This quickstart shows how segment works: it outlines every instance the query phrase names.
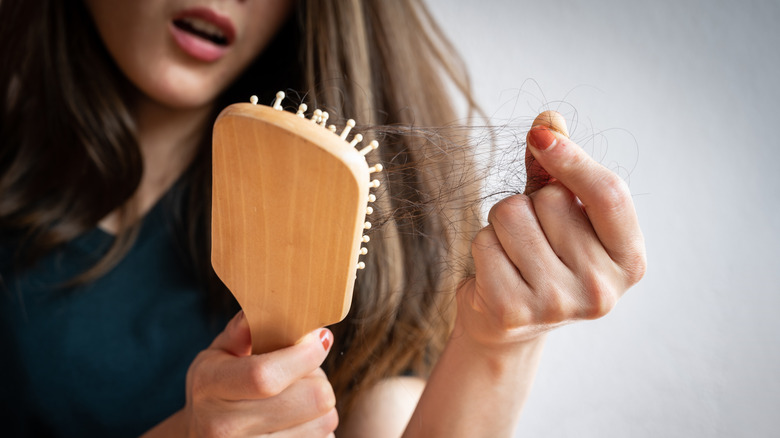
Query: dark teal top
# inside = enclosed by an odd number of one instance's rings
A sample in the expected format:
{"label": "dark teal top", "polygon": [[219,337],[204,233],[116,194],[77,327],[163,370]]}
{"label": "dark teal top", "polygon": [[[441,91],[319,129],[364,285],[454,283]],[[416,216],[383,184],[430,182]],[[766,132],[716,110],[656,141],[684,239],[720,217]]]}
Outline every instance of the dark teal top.
{"label": "dark teal top", "polygon": [[139,435],[184,406],[186,370],[197,353],[206,347],[224,327],[229,317],[206,317],[205,295],[182,250],[178,249],[164,201],[147,213],[135,245],[118,265],[105,275],[89,284],[66,288],[58,286],[94,263],[112,243],[113,237],[99,229],[90,231],[54,252],[27,271],[15,272],[12,261],[15,245],[7,239],[0,245],[0,425],[2,436],[118,437]]}

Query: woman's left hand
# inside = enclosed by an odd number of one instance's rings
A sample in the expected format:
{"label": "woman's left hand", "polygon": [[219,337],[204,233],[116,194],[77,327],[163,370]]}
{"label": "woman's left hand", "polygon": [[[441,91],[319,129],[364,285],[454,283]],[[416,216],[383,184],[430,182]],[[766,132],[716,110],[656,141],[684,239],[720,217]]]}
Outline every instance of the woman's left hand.
{"label": "woman's left hand", "polygon": [[[501,201],[491,209],[487,226],[480,231],[471,244],[477,275],[465,281],[458,287],[458,314],[457,323],[471,339],[481,345],[496,347],[516,345],[535,339],[552,328],[577,320],[599,318],[609,312],[627,289],[639,281],[645,273],[646,261],[644,242],[628,187],[621,178],[589,157],[580,147],[563,135],[542,126],[535,126],[528,134],[527,166],[529,186],[525,194],[512,196]],[[538,188],[540,180],[546,183]]]}

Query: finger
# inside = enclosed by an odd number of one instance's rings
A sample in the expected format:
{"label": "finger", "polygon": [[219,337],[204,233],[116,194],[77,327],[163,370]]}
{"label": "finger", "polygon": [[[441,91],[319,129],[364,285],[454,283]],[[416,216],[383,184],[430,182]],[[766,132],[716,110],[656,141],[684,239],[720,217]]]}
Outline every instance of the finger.
{"label": "finger", "polygon": [[488,225],[479,231],[472,242],[471,251],[475,266],[477,284],[477,288],[481,290],[514,290],[521,286],[527,287],[525,280],[502,246],[495,232],[494,225]]}
{"label": "finger", "polygon": [[332,387],[324,373],[318,367],[317,372],[312,372],[307,376],[295,382],[286,390],[277,396],[269,399],[257,401],[245,402],[243,408],[247,410],[254,424],[248,431],[259,435],[263,433],[274,432],[289,429],[312,421],[324,416],[335,408],[336,400]]}
{"label": "finger", "polygon": [[597,258],[606,258],[610,263],[615,264],[608,257],[591,224],[584,212],[581,204],[571,191],[566,188],[559,181],[548,185],[530,195],[537,218],[550,246],[559,259],[569,268],[578,272],[595,262]]}
{"label": "finger", "polygon": [[251,336],[249,326],[244,314],[243,309],[233,317],[226,327],[213,341],[210,348],[222,350],[234,356],[248,356],[251,352]]}
{"label": "finger", "polygon": [[523,326],[534,321],[533,315],[534,311],[531,306],[535,301],[531,294],[529,285],[503,249],[492,225],[488,225],[477,234],[472,243],[472,256],[475,264],[476,276],[470,281],[464,281],[459,289],[458,299],[481,314],[490,316],[487,320],[492,327],[501,330]]}
{"label": "finger", "polygon": [[531,152],[530,148],[526,148],[525,158],[526,174],[526,184],[524,193],[528,195],[540,189],[555,180],[541,165],[535,158]]}
{"label": "finger", "polygon": [[[525,158],[527,182],[526,183],[525,194],[528,195],[536,191],[550,183],[556,181],[536,160],[529,148],[526,148]],[[548,127],[563,134],[567,138],[569,135],[565,120],[557,111],[544,111],[538,115],[532,124],[532,127],[540,125]]]}
{"label": "finger", "polygon": [[553,250],[537,218],[533,203],[529,197],[524,195],[516,195],[502,200],[491,208],[487,219],[493,228],[503,250],[532,289],[537,290],[550,278],[554,277],[555,273],[562,265],[561,261]]}
{"label": "finger", "polygon": [[268,353],[238,358],[226,355],[209,362],[208,368],[204,370],[204,381],[217,396],[226,400],[253,400],[270,398],[279,394],[286,389],[294,382],[315,371],[325,359],[333,343],[333,334],[328,329],[318,329],[308,334],[296,345]]}
{"label": "finger", "polygon": [[630,194],[624,181],[615,174],[592,159],[581,148],[564,136],[543,126],[535,126],[528,132],[527,142],[534,157],[540,165],[576,195],[580,199],[597,235],[612,258],[619,264],[624,265],[637,263],[637,258],[644,258],[643,241]]}
{"label": "finger", "polygon": [[326,438],[331,437],[338,425],[339,421],[336,409],[334,408],[324,415],[313,420],[289,429],[277,432],[273,436],[276,438],[302,438],[319,437]]}

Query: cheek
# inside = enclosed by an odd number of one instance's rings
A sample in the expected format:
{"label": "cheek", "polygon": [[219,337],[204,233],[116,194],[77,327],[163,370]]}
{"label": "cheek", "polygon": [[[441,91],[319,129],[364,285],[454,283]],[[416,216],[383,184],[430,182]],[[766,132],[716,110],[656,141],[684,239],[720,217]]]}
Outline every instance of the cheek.
{"label": "cheek", "polygon": [[176,48],[169,34],[167,23],[157,23],[155,27],[149,26],[126,28],[121,32],[109,30],[101,33],[107,49],[121,71],[136,88],[147,97],[159,103],[172,108],[193,108],[208,105],[235,76],[234,60],[226,59],[224,63],[204,64],[189,59]]}
{"label": "cheek", "polygon": [[152,99],[178,106],[185,103],[176,97],[182,90],[194,86],[194,72],[182,65],[171,44],[167,20],[163,18],[169,15],[158,3],[145,1],[138,2],[106,0],[95,1],[89,0],[87,4],[98,32],[109,54],[125,77],[144,94]]}

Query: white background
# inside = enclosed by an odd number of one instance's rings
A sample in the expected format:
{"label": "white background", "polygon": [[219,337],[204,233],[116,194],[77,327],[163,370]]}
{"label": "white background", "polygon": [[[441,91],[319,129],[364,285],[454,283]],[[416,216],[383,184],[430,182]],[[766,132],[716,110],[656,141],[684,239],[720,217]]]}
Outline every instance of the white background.
{"label": "white background", "polygon": [[429,0],[430,8],[468,63],[478,100],[497,123],[529,124],[538,111],[556,107],[569,119],[572,138],[629,181],[647,243],[650,270],[641,284],[630,290],[611,314],[601,320],[564,327],[550,336],[538,376],[516,436],[565,437],[647,437],[780,436],[780,317],[780,186],[777,131],[780,119],[780,1],[626,0],[569,0],[521,1]]}

